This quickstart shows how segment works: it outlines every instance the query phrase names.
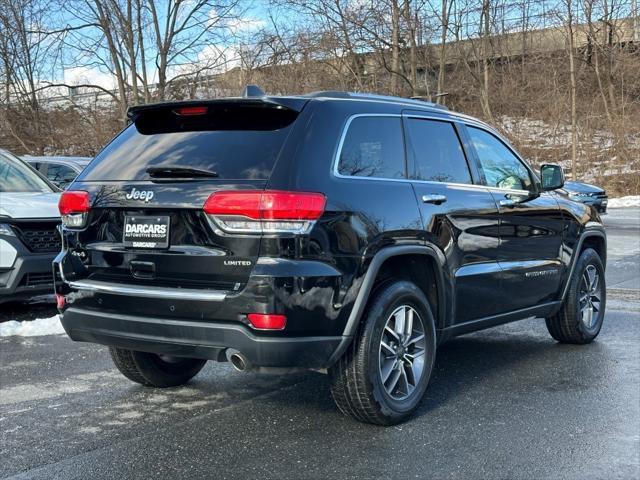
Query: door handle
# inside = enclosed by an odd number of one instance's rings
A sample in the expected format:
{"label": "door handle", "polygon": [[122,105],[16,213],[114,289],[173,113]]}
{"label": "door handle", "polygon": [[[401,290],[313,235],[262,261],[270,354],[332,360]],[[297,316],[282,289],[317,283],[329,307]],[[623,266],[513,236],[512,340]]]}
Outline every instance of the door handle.
{"label": "door handle", "polygon": [[439,194],[426,194],[428,195],[423,195],[422,198],[423,203],[435,204],[438,205],[443,203],[447,201],[447,197],[445,195]]}

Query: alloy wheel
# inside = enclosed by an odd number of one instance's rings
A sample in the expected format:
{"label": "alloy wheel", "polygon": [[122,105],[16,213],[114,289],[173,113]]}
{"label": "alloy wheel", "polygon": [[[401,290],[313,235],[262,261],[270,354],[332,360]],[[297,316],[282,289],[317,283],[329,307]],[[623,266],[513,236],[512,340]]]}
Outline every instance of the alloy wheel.
{"label": "alloy wheel", "polygon": [[600,276],[597,269],[594,265],[588,265],[583,273],[580,286],[579,303],[580,314],[582,323],[589,329],[593,328],[597,324],[601,310],[601,297],[602,297]]}
{"label": "alloy wheel", "polygon": [[418,313],[412,306],[402,305],[394,310],[387,320],[381,337],[379,352],[379,374],[386,391],[394,400],[404,400],[416,389],[424,371],[424,360],[426,344],[425,332],[423,322]]}

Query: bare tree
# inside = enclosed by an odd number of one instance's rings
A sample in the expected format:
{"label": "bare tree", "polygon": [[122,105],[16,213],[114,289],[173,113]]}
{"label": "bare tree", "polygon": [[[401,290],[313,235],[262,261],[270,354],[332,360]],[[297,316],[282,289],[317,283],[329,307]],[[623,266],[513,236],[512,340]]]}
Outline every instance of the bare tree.
{"label": "bare tree", "polygon": [[[146,0],[146,6],[150,11],[155,47],[155,65],[158,77],[157,94],[158,99],[165,99],[167,86],[169,82],[169,68],[186,62],[193,63],[193,56],[200,54],[205,47],[220,42],[228,33],[228,21],[237,19],[241,13],[239,0],[196,0],[192,2],[188,2],[181,0]],[[209,57],[205,54],[198,57],[200,71],[214,67],[220,56]],[[161,6],[166,13],[162,13]]]}
{"label": "bare tree", "polygon": [[49,3],[45,0],[4,0],[0,5],[0,62],[3,66],[4,84],[4,95],[7,106],[2,112],[4,124],[10,135],[26,150],[34,149],[39,152],[43,150],[42,136],[41,108],[38,94],[40,82],[47,77],[55,61],[57,44],[56,39],[41,32],[47,28]]}
{"label": "bare tree", "polygon": [[337,64],[341,75],[348,77],[357,90],[364,89],[365,61],[363,54],[367,44],[364,26],[369,19],[370,13],[369,7],[365,4],[353,4],[347,0],[275,0],[275,4],[280,8],[296,11],[300,18],[300,30],[306,32],[306,39],[316,38],[315,53],[316,58],[326,60],[326,65],[330,68]]}
{"label": "bare tree", "polygon": [[126,121],[126,112],[129,105],[167,98],[167,90],[172,82],[179,83],[178,90],[184,85],[183,79],[190,77],[196,79],[204,73],[209,72],[221,61],[223,48],[233,34],[231,25],[238,22],[243,12],[239,0],[198,0],[191,2],[180,0],[74,0],[63,4],[69,15],[87,28],[74,30],[67,35],[66,44],[71,56],[70,63],[109,72],[114,80],[117,91],[117,102],[122,121]]}

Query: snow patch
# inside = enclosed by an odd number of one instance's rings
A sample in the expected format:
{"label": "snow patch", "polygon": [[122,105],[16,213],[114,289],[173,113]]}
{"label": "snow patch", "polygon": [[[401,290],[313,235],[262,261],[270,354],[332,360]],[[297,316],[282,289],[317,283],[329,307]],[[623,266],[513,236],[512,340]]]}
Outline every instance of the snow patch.
{"label": "snow patch", "polygon": [[58,315],[52,316],[54,317],[18,322],[20,321],[11,321],[0,323],[0,337],[19,336],[37,336],[63,334],[65,333]]}
{"label": "snow patch", "polygon": [[[636,175],[640,173],[640,135],[636,132],[629,133],[620,138],[605,130],[583,128],[578,130],[578,151],[577,180],[594,183],[603,182],[608,177],[624,175]],[[534,164],[549,163],[558,163],[564,168],[568,178],[571,177],[570,147],[571,143],[571,125],[560,122],[553,124],[531,118],[503,116],[498,119],[501,128],[522,148],[528,149],[529,160]],[[633,160],[625,162],[616,156],[618,145],[623,145]]]}
{"label": "snow patch", "polygon": [[636,195],[632,196],[628,196],[617,198],[609,199],[608,204],[608,208],[623,208],[636,207],[640,207],[640,195]]}

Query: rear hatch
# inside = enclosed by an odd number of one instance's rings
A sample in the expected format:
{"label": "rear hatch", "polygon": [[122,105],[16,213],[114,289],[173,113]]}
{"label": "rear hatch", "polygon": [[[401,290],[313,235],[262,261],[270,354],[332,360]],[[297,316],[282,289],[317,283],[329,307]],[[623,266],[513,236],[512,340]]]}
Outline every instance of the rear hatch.
{"label": "rear hatch", "polygon": [[246,282],[259,254],[261,235],[224,231],[202,208],[214,192],[260,191],[265,189],[274,166],[293,128],[303,103],[278,104],[270,101],[237,99],[232,101],[191,102],[134,108],[130,112],[131,124],[98,155],[70,187],[72,191],[89,192],[90,210],[86,213],[85,226],[77,236],[78,244],[72,247],[76,257],[81,259],[91,280],[163,287],[239,290]]}

